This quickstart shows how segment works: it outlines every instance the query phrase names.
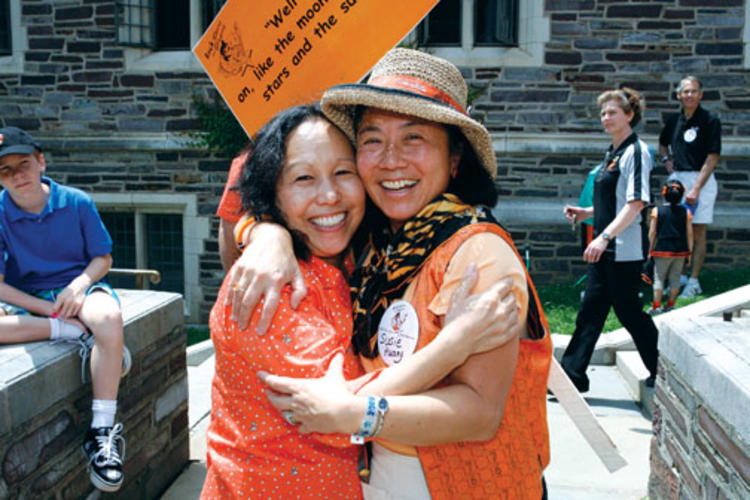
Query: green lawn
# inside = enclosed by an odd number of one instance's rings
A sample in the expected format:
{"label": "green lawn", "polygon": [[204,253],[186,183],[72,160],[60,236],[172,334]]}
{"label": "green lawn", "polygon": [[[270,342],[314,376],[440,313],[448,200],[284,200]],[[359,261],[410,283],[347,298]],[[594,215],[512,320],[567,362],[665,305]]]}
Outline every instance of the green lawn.
{"label": "green lawn", "polygon": [[[574,329],[576,316],[580,306],[580,295],[584,288],[584,282],[577,287],[572,283],[537,287],[552,333],[572,334]],[[750,283],[750,268],[741,268],[736,270],[718,271],[704,271],[700,278],[703,294],[691,299],[677,299],[676,308],[731,290]],[[615,316],[614,311],[610,311],[603,330],[605,332],[616,330],[622,326]],[[644,285],[642,289],[643,295],[644,309],[650,308],[652,297],[652,289]]]}
{"label": "green lawn", "polygon": [[210,338],[209,327],[202,325],[190,325],[186,327],[187,335],[187,345],[189,346],[193,345]]}
{"label": "green lawn", "polygon": [[[575,326],[575,320],[580,304],[580,295],[584,287],[583,282],[576,287],[573,283],[542,286],[538,287],[538,292],[551,329],[552,333],[572,334]],[[676,306],[681,307],[697,301],[750,283],[750,268],[741,268],[736,270],[720,271],[703,271],[700,281],[704,293],[693,299],[678,299]],[[209,338],[209,330],[207,326],[193,325],[187,327],[188,346],[195,344]],[[605,332],[616,330],[622,326],[615,316],[613,311],[610,311],[603,330]],[[651,288],[644,285],[642,289],[644,295],[643,300],[645,310],[651,306],[652,293]]]}

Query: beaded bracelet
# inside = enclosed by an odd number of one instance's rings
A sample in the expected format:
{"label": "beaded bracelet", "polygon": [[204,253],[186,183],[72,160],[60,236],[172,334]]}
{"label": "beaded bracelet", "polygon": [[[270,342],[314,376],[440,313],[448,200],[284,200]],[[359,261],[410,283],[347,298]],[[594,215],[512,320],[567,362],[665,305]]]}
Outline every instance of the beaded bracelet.
{"label": "beaded bracelet", "polygon": [[371,437],[377,425],[378,414],[376,400],[375,396],[368,396],[367,408],[360,428],[358,432],[351,435],[350,440],[352,444],[363,444],[366,437]]}
{"label": "beaded bracelet", "polygon": [[377,412],[378,414],[377,425],[374,432],[372,433],[371,437],[376,437],[381,431],[384,425],[385,417],[388,411],[389,407],[386,398],[381,397],[377,404]]}

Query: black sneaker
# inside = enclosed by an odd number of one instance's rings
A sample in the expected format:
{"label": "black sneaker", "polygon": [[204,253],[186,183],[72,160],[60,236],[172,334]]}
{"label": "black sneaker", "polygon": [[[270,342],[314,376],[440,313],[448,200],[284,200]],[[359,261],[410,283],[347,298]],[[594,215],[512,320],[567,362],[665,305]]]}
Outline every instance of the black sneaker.
{"label": "black sneaker", "polygon": [[655,384],[655,376],[652,375],[645,379],[645,386],[649,388],[653,388]]}
{"label": "black sneaker", "polygon": [[87,456],[91,482],[97,489],[107,492],[114,492],[119,490],[123,481],[122,461],[125,453],[125,441],[121,434],[123,424],[119,423],[113,427],[90,428],[82,445],[82,452]]}

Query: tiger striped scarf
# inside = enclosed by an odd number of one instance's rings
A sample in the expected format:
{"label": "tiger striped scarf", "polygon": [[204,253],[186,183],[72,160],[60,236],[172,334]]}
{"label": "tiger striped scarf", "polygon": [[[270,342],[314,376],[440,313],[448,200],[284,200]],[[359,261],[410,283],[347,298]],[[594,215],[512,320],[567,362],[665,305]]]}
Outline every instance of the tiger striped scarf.
{"label": "tiger striped scarf", "polygon": [[353,347],[355,354],[361,354],[368,358],[375,358],[378,354],[377,341],[372,346],[371,339],[376,336],[381,317],[391,302],[402,297],[408,285],[417,274],[428,257],[437,247],[466,225],[482,222],[497,223],[487,209],[464,204],[457,196],[446,193],[439,196],[403,225],[401,229],[389,239],[387,235],[377,232],[371,234],[368,248],[361,259],[350,280],[352,293],[354,321]]}

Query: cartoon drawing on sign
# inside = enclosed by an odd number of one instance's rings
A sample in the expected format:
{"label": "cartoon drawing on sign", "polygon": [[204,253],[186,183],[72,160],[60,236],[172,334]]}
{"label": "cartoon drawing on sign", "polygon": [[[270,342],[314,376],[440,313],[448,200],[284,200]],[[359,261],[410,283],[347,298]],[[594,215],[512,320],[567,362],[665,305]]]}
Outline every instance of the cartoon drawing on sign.
{"label": "cartoon drawing on sign", "polygon": [[215,52],[218,53],[218,66],[220,71],[226,74],[234,76],[243,76],[248,68],[254,68],[254,65],[250,62],[252,54],[252,49],[246,51],[243,44],[240,31],[235,22],[233,29],[229,30],[225,24],[221,22],[216,22],[215,28],[211,34],[208,49],[205,54],[206,58],[211,59]]}

